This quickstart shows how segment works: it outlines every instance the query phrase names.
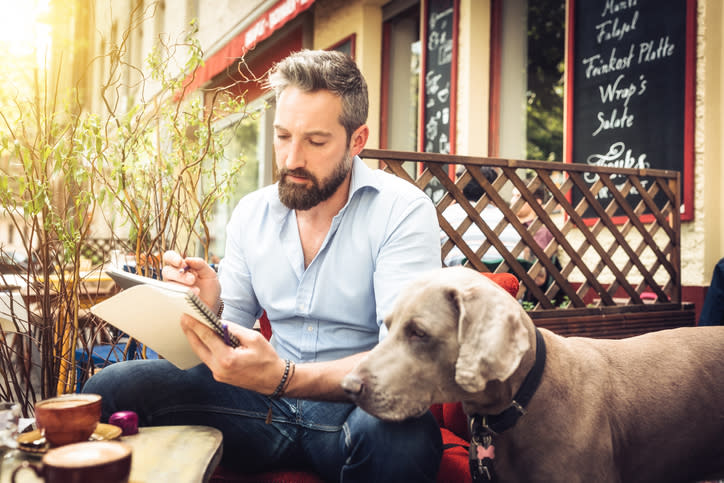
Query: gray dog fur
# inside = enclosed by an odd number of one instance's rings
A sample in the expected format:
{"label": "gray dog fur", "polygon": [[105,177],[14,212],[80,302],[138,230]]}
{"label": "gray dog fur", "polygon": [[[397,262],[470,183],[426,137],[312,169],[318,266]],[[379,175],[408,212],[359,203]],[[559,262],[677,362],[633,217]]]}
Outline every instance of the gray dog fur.
{"label": "gray dog fur", "polygon": [[[633,482],[681,482],[703,480],[724,474],[724,327],[689,327],[656,332],[621,340],[563,337],[541,328],[547,349],[547,359],[542,381],[525,414],[513,428],[495,436],[495,468],[500,481]],[[423,414],[434,403],[461,401],[466,414],[497,414],[506,409],[535,360],[535,326],[517,301],[488,278],[468,268],[454,267],[432,272],[401,292],[392,314],[385,321],[390,334],[342,381],[343,388],[362,409],[385,420],[401,420]]]}

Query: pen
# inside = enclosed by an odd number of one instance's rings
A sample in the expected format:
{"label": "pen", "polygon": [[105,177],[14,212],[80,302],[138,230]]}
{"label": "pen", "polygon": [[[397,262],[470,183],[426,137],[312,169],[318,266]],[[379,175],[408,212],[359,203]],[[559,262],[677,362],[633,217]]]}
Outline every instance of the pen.
{"label": "pen", "polygon": [[184,265],[179,269],[179,273],[182,274],[183,274],[190,270],[190,267],[188,265]]}
{"label": "pen", "polygon": [[222,325],[223,327],[224,337],[224,341],[226,345],[231,345],[230,342],[228,325],[227,323],[223,323]]}

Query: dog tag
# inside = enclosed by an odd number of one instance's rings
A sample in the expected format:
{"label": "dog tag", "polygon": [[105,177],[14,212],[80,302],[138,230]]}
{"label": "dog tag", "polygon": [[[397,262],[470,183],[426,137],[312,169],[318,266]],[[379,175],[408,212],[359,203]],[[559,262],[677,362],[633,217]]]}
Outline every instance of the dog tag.
{"label": "dog tag", "polygon": [[480,462],[486,458],[493,460],[495,457],[495,446],[491,445],[487,448],[482,445],[477,445],[477,458]]}
{"label": "dog tag", "polygon": [[470,447],[470,458],[469,465],[473,482],[489,482],[496,481],[493,465],[493,461],[495,456],[495,448],[491,443],[487,447],[473,440]]}

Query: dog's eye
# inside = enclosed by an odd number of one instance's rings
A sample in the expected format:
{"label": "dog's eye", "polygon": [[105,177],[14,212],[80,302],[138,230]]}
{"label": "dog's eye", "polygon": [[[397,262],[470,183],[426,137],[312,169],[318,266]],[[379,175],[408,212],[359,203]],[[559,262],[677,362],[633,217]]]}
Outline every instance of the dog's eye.
{"label": "dog's eye", "polygon": [[408,338],[413,339],[418,339],[418,340],[427,338],[427,333],[415,324],[411,324],[407,326],[407,331]]}

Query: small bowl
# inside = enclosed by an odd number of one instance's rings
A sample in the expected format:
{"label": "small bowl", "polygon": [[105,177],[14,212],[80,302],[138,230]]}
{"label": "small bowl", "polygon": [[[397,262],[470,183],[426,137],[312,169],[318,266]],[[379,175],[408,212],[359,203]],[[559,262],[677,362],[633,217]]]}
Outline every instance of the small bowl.
{"label": "small bowl", "polygon": [[35,417],[37,426],[51,445],[57,446],[86,441],[93,433],[100,420],[102,401],[101,396],[97,394],[69,394],[39,401],[35,405]]}

